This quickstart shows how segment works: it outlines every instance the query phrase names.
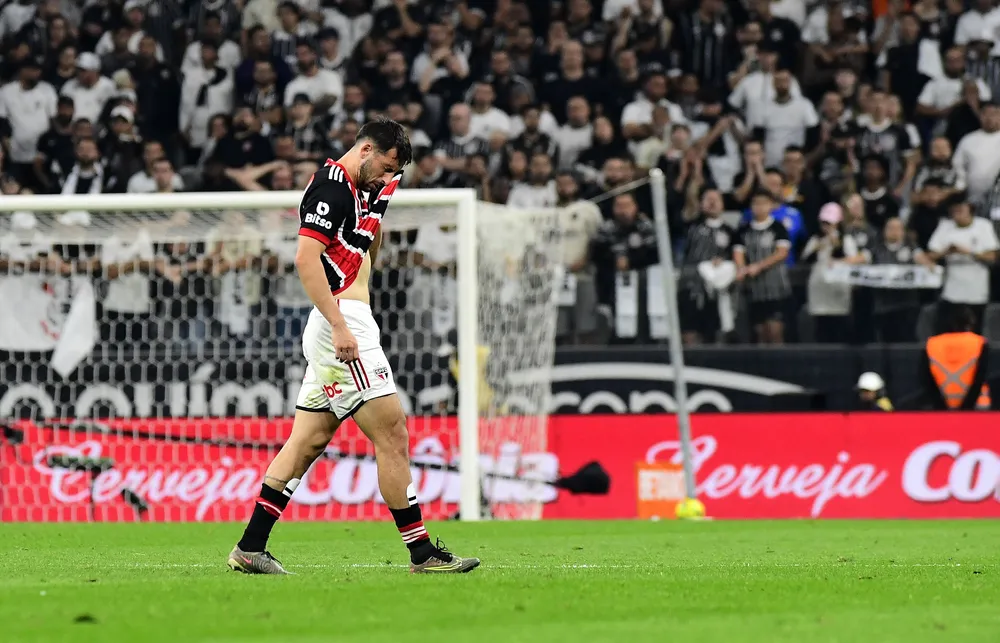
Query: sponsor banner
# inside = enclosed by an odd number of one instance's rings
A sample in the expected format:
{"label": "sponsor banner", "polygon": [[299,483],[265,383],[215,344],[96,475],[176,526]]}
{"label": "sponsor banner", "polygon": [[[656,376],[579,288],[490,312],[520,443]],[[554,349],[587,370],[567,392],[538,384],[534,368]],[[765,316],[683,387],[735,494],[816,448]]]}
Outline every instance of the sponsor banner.
{"label": "sponsor banner", "polygon": [[842,263],[834,263],[824,270],[823,276],[826,282],[885,289],[940,289],[943,283],[944,269],[938,265],[933,268],[917,265],[888,264],[878,265],[850,265]]}
{"label": "sponsor banner", "polygon": [[[121,362],[105,361],[82,364],[71,380],[63,380],[51,369],[44,354],[16,356],[0,353],[0,417],[40,418],[61,417],[185,418],[190,417],[284,417],[292,414],[305,369],[298,354],[263,351],[236,358],[181,359],[171,355],[131,356]],[[894,401],[902,402],[919,390],[920,346],[871,347],[698,347],[685,351],[688,409],[694,412],[734,412],[788,410],[853,410],[856,396],[853,387],[862,371],[880,372]],[[648,414],[674,412],[677,408],[669,350],[663,345],[558,349],[554,367],[543,372],[508,373],[514,382],[527,384],[540,378],[551,383],[550,414]],[[389,360],[404,409],[411,415],[455,413],[456,395],[447,355],[409,355],[391,355]],[[541,410],[510,398],[511,413],[538,414]]]}
{"label": "sponsor banner", "polygon": [[[948,414],[703,414],[693,417],[693,452],[699,495],[714,518],[949,518],[1000,517],[1000,433],[996,432],[997,415],[990,413]],[[290,420],[177,420],[173,421],[120,421],[80,431],[23,424],[24,444],[0,446],[0,520],[136,520],[137,500],[148,507],[145,520],[244,520],[248,516],[268,464],[290,429]],[[491,481],[486,493],[502,507],[529,502],[541,508],[542,518],[636,518],[640,504],[677,495],[666,487],[653,491],[636,472],[679,463],[679,445],[672,416],[557,416],[550,419],[545,450],[526,449],[514,439],[519,418],[499,419],[482,434],[504,437],[484,444],[483,471],[524,476],[528,481]],[[376,469],[355,426],[349,423],[341,429],[329,453],[354,455],[320,459],[300,486],[282,519],[301,520],[381,519],[389,515],[378,493]],[[414,419],[410,425],[413,462],[441,466],[457,463],[457,427],[453,418]],[[457,472],[414,466],[415,484],[427,518],[444,518],[456,512],[460,489]],[[536,481],[570,473],[596,458],[609,472],[613,481],[607,496],[573,496]]]}

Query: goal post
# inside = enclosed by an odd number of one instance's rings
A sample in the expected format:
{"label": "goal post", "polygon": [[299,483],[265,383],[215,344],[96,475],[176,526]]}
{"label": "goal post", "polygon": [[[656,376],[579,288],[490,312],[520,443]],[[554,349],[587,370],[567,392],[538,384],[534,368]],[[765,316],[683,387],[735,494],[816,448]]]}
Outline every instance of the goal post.
{"label": "goal post", "polygon": [[[554,342],[556,289],[562,273],[556,209],[518,211],[479,202],[473,189],[397,190],[382,229],[414,231],[427,222],[454,227],[456,253],[454,281],[456,286],[455,327],[457,338],[451,369],[456,381],[459,494],[456,500],[462,521],[483,518],[483,499],[494,491],[502,495],[485,498],[498,517],[537,518],[541,513],[538,487],[553,474],[537,467],[510,462],[524,454],[510,455],[507,440],[518,431],[531,434],[515,446],[536,454],[544,453]],[[174,238],[183,230],[199,238],[231,213],[285,212],[286,227],[291,226],[302,193],[296,191],[268,192],[10,196],[0,199],[0,235],[9,234],[17,213],[32,213],[46,233],[56,230],[71,237],[48,242],[100,244],[118,228],[118,221],[129,222],[130,230],[147,227],[147,220],[158,221],[152,244]],[[132,400],[111,391],[112,402],[145,409],[149,404],[137,386]],[[183,398],[189,410],[196,407],[193,384],[190,394],[171,387],[164,395]],[[534,373],[532,382],[510,377],[522,370]],[[213,413],[226,404],[200,402]],[[531,330],[531,337],[516,337],[517,329]],[[111,340],[105,350],[126,350]],[[502,310],[517,316],[513,322],[503,319]],[[511,481],[528,483],[512,492]],[[176,225],[173,215],[187,215]],[[93,215],[94,224],[79,225]],[[62,216],[85,213],[84,219]],[[192,366],[192,380],[201,372]],[[376,312],[380,303],[373,298],[372,307]],[[516,271],[536,271],[525,277]],[[484,366],[484,354],[494,361]],[[228,448],[215,443],[204,448]],[[220,515],[224,519],[234,519],[227,512]]]}

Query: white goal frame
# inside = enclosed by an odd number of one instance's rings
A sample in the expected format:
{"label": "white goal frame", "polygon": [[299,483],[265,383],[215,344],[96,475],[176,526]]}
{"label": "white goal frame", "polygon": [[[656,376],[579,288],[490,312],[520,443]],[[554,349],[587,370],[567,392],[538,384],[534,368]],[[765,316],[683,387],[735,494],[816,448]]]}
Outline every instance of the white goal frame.
{"label": "white goal frame", "polygon": [[[478,397],[477,348],[479,333],[478,306],[478,252],[476,195],[474,189],[401,189],[394,193],[392,204],[397,207],[452,207],[456,209],[457,234],[458,340],[458,415],[460,446],[460,518],[464,521],[478,521],[481,517],[481,483],[479,457],[479,402]],[[104,212],[136,212],[190,210],[257,210],[297,208],[303,194],[299,191],[275,191],[271,192],[247,192],[73,195],[21,195],[0,197],[0,216],[22,211],[40,213],[57,213],[85,210]]]}

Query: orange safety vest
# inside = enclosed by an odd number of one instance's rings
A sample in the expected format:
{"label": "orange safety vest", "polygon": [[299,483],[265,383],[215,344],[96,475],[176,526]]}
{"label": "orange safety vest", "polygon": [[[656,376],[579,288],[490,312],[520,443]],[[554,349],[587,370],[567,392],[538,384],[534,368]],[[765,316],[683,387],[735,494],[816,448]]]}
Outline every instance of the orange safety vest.
{"label": "orange safety vest", "polygon": [[[979,356],[986,341],[984,337],[972,332],[946,333],[929,338],[925,346],[930,365],[930,370],[948,408],[953,409],[960,408],[975,379]],[[990,388],[984,383],[977,399],[976,409],[985,410],[991,408]]]}

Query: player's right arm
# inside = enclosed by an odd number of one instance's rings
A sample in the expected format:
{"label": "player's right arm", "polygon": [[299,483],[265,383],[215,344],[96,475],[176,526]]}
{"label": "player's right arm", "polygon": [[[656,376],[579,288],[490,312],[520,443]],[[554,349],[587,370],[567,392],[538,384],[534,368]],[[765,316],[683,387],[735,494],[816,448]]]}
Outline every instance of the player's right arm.
{"label": "player's right arm", "polygon": [[358,348],[356,339],[347,327],[346,322],[333,295],[323,264],[322,257],[328,247],[331,230],[336,230],[344,215],[343,209],[348,205],[337,190],[317,186],[307,189],[300,207],[300,228],[295,259],[295,264],[299,278],[307,295],[331,326],[333,342],[337,358],[347,363],[358,358]]}

